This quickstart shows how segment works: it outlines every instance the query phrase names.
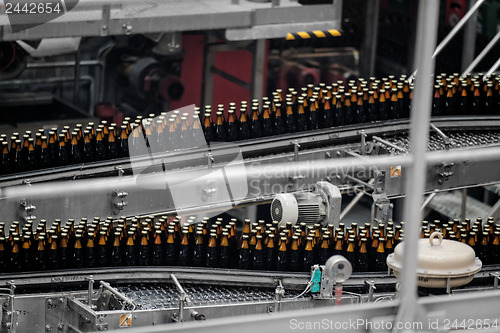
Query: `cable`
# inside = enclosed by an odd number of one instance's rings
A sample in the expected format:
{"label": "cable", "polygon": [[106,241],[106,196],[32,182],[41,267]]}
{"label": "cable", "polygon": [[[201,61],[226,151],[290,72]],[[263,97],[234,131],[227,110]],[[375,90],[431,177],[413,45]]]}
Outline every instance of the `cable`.
{"label": "cable", "polygon": [[296,296],[288,298],[283,298],[286,299],[296,299],[301,297],[308,292],[309,292],[313,284],[313,280],[316,273],[319,269],[318,266],[317,268],[316,266],[311,275],[311,277],[309,281],[306,286],[306,287],[303,292]]}

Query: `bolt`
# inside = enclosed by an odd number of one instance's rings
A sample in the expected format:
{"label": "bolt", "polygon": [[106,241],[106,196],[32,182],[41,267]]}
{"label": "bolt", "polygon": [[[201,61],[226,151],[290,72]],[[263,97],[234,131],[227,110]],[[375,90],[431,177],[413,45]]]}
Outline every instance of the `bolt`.
{"label": "bolt", "polygon": [[48,305],[52,305],[53,303],[52,299],[48,299],[47,302]]}
{"label": "bolt", "polygon": [[46,331],[51,331],[52,329],[53,328],[49,325],[46,325],[45,328]]}
{"label": "bolt", "polygon": [[91,321],[89,318],[85,318],[85,322],[88,324],[92,322]]}
{"label": "bolt", "polygon": [[58,324],[57,328],[59,329],[57,330],[63,330],[64,326],[63,324]]}

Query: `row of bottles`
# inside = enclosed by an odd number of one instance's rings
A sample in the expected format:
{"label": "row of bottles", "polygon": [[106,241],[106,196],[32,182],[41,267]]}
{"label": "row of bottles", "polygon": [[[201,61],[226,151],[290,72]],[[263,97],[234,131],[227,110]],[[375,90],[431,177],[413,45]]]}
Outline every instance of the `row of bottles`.
{"label": "row of bottles", "polygon": [[60,130],[52,128],[48,131],[40,128],[34,135],[31,131],[26,131],[22,136],[17,132],[13,133],[9,140],[5,134],[0,134],[0,142],[2,149],[0,160],[0,174],[7,174],[67,165],[86,163],[129,156],[128,149],[128,136],[131,130],[130,125],[126,119],[118,129],[115,123],[109,125],[104,120],[96,127],[93,122],[89,122],[85,128],[82,124],[76,124],[75,128],[71,130],[69,125]]}
{"label": "row of bottles", "polygon": [[[4,272],[39,271],[76,268],[131,266],[185,266],[280,271],[310,271],[313,264],[324,264],[329,257],[336,254],[344,255],[352,264],[355,272],[387,271],[386,258],[404,238],[404,222],[397,224],[391,221],[374,227],[367,223],[360,225],[356,223],[322,226],[318,224],[308,225],[304,223],[280,225],[276,222],[246,220],[240,228],[236,219],[225,221],[221,218],[197,220],[193,217],[173,217],[163,216],[157,219],[151,216],[146,218],[121,219],[117,220],[95,218],[91,220],[84,218],[78,222],[71,219],[64,223],[56,219],[49,228],[45,220],[41,220],[36,227],[29,220],[22,228],[18,221],[14,221],[6,233],[5,223],[0,222],[0,266]],[[429,237],[432,232],[441,231],[445,238],[463,242],[472,246],[484,264],[498,264],[500,256],[500,225],[495,225],[490,217],[485,224],[478,218],[475,222],[454,220],[446,223],[423,221],[421,237]]]}
{"label": "row of bottles", "polygon": [[[0,174],[8,174],[32,170],[118,158],[190,148],[213,142],[237,141],[354,124],[409,117],[413,90],[413,86],[404,74],[398,78],[391,75],[380,80],[375,78],[352,80],[345,83],[341,81],[330,84],[309,85],[298,90],[291,88],[285,91],[278,89],[269,97],[264,97],[260,100],[244,101],[238,106],[230,102],[226,112],[224,105],[218,105],[215,111],[208,104],[203,110],[198,106],[191,112],[174,111],[137,117],[133,120],[127,117],[120,126],[103,121],[96,126],[92,121],[86,125],[78,124],[72,129],[68,126],[46,130],[41,129],[35,133],[28,131],[21,137],[20,133],[14,133],[10,138],[4,134],[0,135],[2,150],[0,158]],[[497,114],[500,109],[500,76],[491,75],[484,79],[482,75],[436,75],[432,111],[433,115],[466,115]]]}
{"label": "row of bottles", "polygon": [[64,224],[59,220],[55,220],[49,229],[45,220],[41,220],[35,228],[33,222],[28,222],[21,228],[19,221],[14,221],[7,232],[4,223],[0,221],[0,267],[5,267],[7,272],[51,270],[72,268],[122,266],[187,266],[289,271],[309,271],[313,264],[324,264],[329,257],[335,254],[343,255],[353,262],[356,270],[361,271],[386,270],[385,258],[402,238],[402,225],[395,226],[391,221],[386,228],[382,225],[372,229],[369,224],[358,227],[355,223],[347,227],[342,223],[336,228],[332,225],[325,226],[300,224],[280,226],[277,222],[267,223],[262,220],[253,223],[246,219],[242,228],[237,228],[237,220],[223,221],[221,217],[214,220],[206,219],[196,222],[194,218],[173,218],[164,216],[160,218],[135,218],[130,220],[120,219],[114,221],[110,218],[102,221],[98,218],[91,220],[83,219],[77,223],[71,219]]}

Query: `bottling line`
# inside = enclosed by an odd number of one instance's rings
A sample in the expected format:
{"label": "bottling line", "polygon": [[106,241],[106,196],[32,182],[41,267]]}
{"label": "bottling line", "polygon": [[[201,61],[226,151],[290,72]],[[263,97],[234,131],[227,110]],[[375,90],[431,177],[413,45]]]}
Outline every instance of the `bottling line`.
{"label": "bottling line", "polygon": [[[473,1],[437,46],[439,1],[422,0],[415,6],[415,62],[399,74],[375,75],[379,1],[366,3],[365,71],[354,75],[348,68],[327,63],[325,73],[286,58],[278,71],[263,63],[274,59],[267,39],[289,40],[298,48],[304,40],[323,40],[348,34],[341,1],[244,0],[128,1],[79,1],[43,2],[43,10],[52,10],[55,16],[24,16],[19,2],[5,0],[4,12],[0,16],[0,88],[1,150],[0,161],[0,333],[128,331],[132,332],[205,331],[281,331],[397,332],[498,331],[500,263],[500,168],[500,76],[495,73],[499,60],[485,73],[473,72],[500,38],[498,32],[474,60],[464,51],[464,73],[436,73],[434,61],[465,24],[468,39],[478,10],[489,3],[484,0]],[[199,104],[184,106],[182,96],[194,88],[184,77],[193,61],[185,43],[202,31]],[[250,61],[240,54],[235,66],[252,69],[243,81],[216,54],[243,49],[253,55]],[[217,94],[217,78],[228,80],[246,91],[246,97],[226,103]],[[347,48],[324,55],[315,50],[312,58],[357,57],[357,52]],[[278,73],[273,86],[263,91],[264,72]],[[483,192],[482,201],[470,194]],[[33,117],[27,125],[19,119]]]}

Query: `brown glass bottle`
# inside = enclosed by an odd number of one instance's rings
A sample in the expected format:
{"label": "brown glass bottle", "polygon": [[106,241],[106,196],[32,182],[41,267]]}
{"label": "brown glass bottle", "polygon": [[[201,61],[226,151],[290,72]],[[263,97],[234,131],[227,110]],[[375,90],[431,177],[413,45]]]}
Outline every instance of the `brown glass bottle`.
{"label": "brown glass bottle", "polygon": [[131,229],[130,231],[128,231],[125,245],[124,254],[124,260],[123,264],[126,266],[135,266],[137,262],[136,245],[135,247],[134,240],[134,233]]}
{"label": "brown glass bottle", "polygon": [[213,268],[218,267],[218,258],[219,252],[218,254],[217,239],[217,235],[216,233],[212,233],[211,232],[210,237],[208,244],[206,256],[206,262],[205,266]]}
{"label": "brown glass bottle", "polygon": [[277,257],[276,266],[276,270],[281,271],[288,271],[289,269],[289,253],[287,247],[287,238],[283,236],[280,239]]}
{"label": "brown glass bottle", "polygon": [[303,254],[303,260],[302,269],[303,271],[308,272],[311,270],[311,266],[314,265],[314,254],[313,237],[307,237],[307,239]]}
{"label": "brown glass bottle", "polygon": [[59,242],[59,238],[58,235],[52,235],[51,237],[51,241],[48,249],[47,250],[47,263],[46,268],[50,270],[56,270],[60,268],[60,254],[58,246]]}
{"label": "brown glass bottle", "polygon": [[387,270],[386,259],[387,255],[385,251],[384,240],[381,236],[378,240],[378,244],[375,255],[375,270],[378,271],[383,271]]}
{"label": "brown glass bottle", "polygon": [[123,251],[121,241],[121,235],[120,231],[116,231],[113,236],[113,242],[111,250],[111,266],[116,267],[122,266],[123,264]]}
{"label": "brown glass bottle", "polygon": [[47,260],[46,256],[45,245],[45,237],[41,234],[38,238],[37,244],[33,257],[33,265],[35,270],[39,271],[43,271],[46,267]]}
{"label": "brown glass bottle", "polygon": [[257,270],[261,270],[265,269],[265,257],[263,243],[263,236],[261,235],[257,235],[257,241],[254,252],[252,262],[252,269]]}
{"label": "brown glass bottle", "polygon": [[369,267],[369,261],[367,247],[367,238],[361,238],[361,244],[357,255],[356,264],[355,266],[357,271],[361,272],[365,272],[368,271]]}

